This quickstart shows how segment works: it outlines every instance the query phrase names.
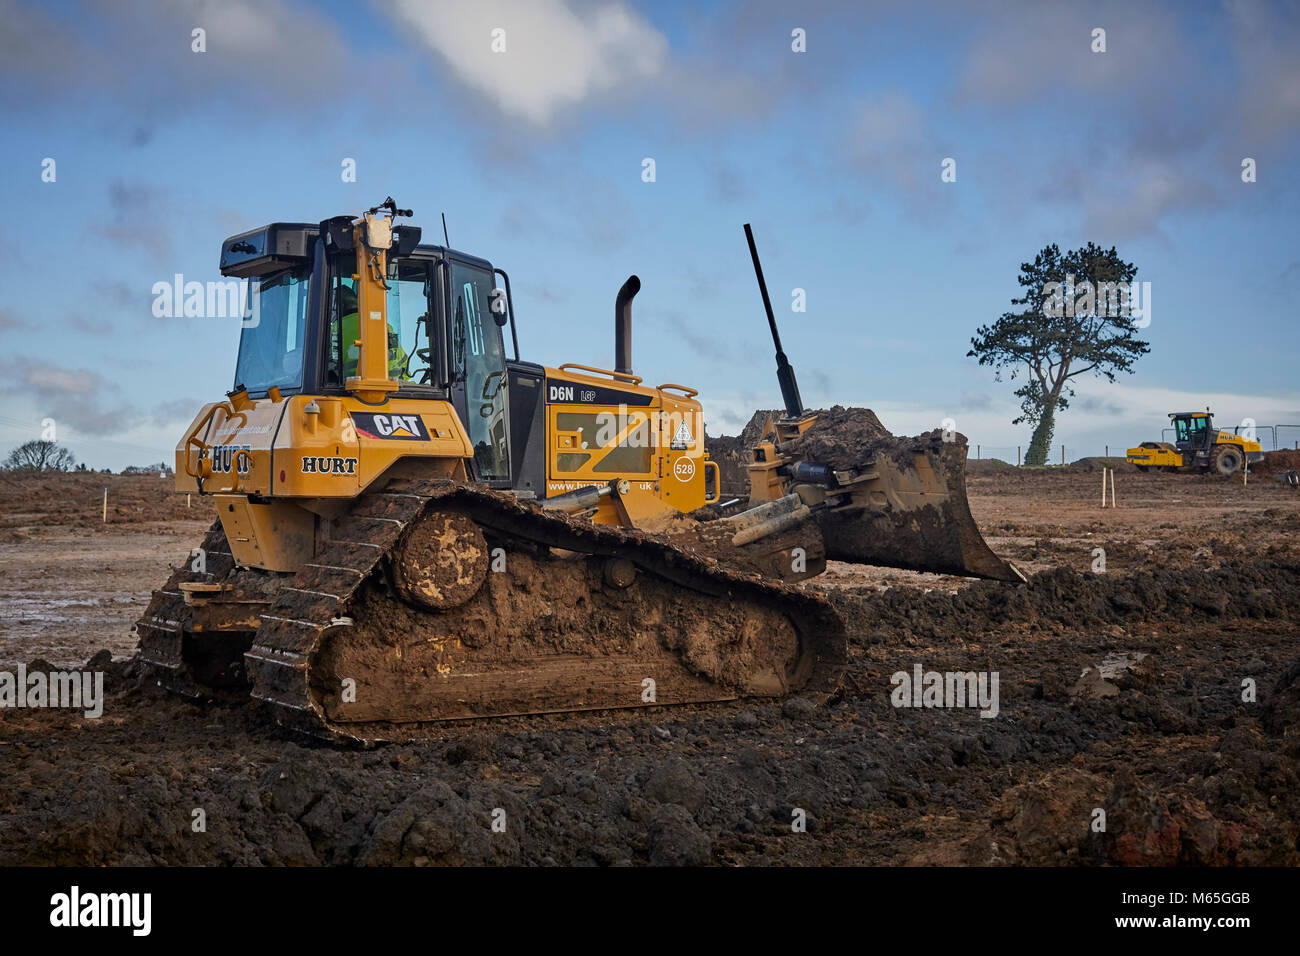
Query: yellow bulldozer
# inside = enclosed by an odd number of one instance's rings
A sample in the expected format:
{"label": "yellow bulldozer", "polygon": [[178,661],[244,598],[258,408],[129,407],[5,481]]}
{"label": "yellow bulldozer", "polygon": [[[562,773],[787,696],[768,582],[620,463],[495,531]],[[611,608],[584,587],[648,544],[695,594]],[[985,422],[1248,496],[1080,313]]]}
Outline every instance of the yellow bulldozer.
{"label": "yellow bulldozer", "polygon": [[1238,434],[1215,428],[1211,411],[1207,406],[1206,412],[1182,412],[1168,414],[1176,437],[1174,442],[1144,442],[1138,447],[1128,449],[1126,459],[1141,471],[1188,471],[1211,472],[1225,477],[1234,475],[1263,458],[1262,447],[1259,442]]}
{"label": "yellow bulldozer", "polygon": [[137,626],[141,660],[167,689],[198,698],[251,694],[271,706],[282,724],[328,738],[367,741],[410,738],[435,721],[800,694],[823,700],[837,687],[846,652],[845,626],[826,599],[793,583],[821,572],[831,559],[1014,580],[1024,577],[986,546],[965,503],[965,438],[933,434],[912,439],[825,433],[834,415],[805,410],[777,332],[751,231],[745,230],[777,351],[778,376],[786,407],[753,450],[749,508],[721,517],[718,469],[706,453],[702,408],[694,388],[672,383],[649,386],[631,370],[631,303],[641,284],[631,276],[616,295],[614,368],[540,365],[520,358],[509,277],[485,259],[421,242],[421,231],[391,198],[362,214],[309,223],[276,222],[223,242],[220,272],[249,282],[233,390],[200,410],[175,449],[177,490],[211,496],[220,520],[154,597]]}

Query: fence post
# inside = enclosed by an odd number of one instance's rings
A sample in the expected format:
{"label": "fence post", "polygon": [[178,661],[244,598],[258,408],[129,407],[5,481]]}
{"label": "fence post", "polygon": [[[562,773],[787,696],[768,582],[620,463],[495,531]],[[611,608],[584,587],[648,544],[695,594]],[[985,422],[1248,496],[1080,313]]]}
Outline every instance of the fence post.
{"label": "fence post", "polygon": [[1109,458],[1109,446],[1105,444],[1105,456],[1108,460]]}
{"label": "fence post", "polygon": [[1061,446],[1061,463],[1063,467],[1065,464],[1065,447],[1063,443]]}
{"label": "fence post", "polygon": [[979,460],[981,456],[981,445],[977,443],[977,460]]}
{"label": "fence post", "polygon": [[[1021,446],[1017,446],[1017,467],[1021,467]],[[1298,443],[1298,447],[1300,447],[1300,443]]]}
{"label": "fence post", "polygon": [[108,489],[106,486],[103,491],[103,502],[102,523],[106,523],[107,519],[107,505]]}

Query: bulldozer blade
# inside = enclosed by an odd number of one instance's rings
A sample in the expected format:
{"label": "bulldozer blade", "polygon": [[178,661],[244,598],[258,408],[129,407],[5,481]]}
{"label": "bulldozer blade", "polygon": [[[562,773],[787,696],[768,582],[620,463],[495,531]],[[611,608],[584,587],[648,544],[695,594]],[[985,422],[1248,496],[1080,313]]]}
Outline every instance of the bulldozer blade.
{"label": "bulldozer blade", "polygon": [[826,558],[846,562],[1018,582],[1027,580],[1021,570],[996,555],[984,540],[970,512],[965,482],[966,442],[962,435],[937,430],[913,438],[896,438],[877,426],[879,430],[864,439],[820,441],[817,427],[780,449],[794,461],[813,462],[813,467],[795,465],[794,473],[831,476],[817,484],[794,485],[806,502],[815,505],[813,514],[824,538]]}

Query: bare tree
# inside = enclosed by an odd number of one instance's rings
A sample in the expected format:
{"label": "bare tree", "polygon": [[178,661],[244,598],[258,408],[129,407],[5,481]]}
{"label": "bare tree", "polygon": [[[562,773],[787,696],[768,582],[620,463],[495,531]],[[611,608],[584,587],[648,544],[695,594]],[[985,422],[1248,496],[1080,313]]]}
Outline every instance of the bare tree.
{"label": "bare tree", "polygon": [[31,440],[14,449],[5,460],[4,465],[6,469],[41,472],[50,471],[58,471],[63,472],[72,470],[76,464],[75,458],[69,450],[49,441]]}

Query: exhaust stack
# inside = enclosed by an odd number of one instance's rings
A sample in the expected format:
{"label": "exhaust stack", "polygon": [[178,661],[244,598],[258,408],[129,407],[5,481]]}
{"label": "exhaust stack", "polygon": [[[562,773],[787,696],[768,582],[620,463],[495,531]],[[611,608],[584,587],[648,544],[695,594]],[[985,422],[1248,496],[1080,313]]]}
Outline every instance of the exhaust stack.
{"label": "exhaust stack", "polygon": [[631,275],[624,283],[617,294],[615,312],[615,371],[624,374],[631,374],[631,302],[640,290],[641,284],[637,275]]}

